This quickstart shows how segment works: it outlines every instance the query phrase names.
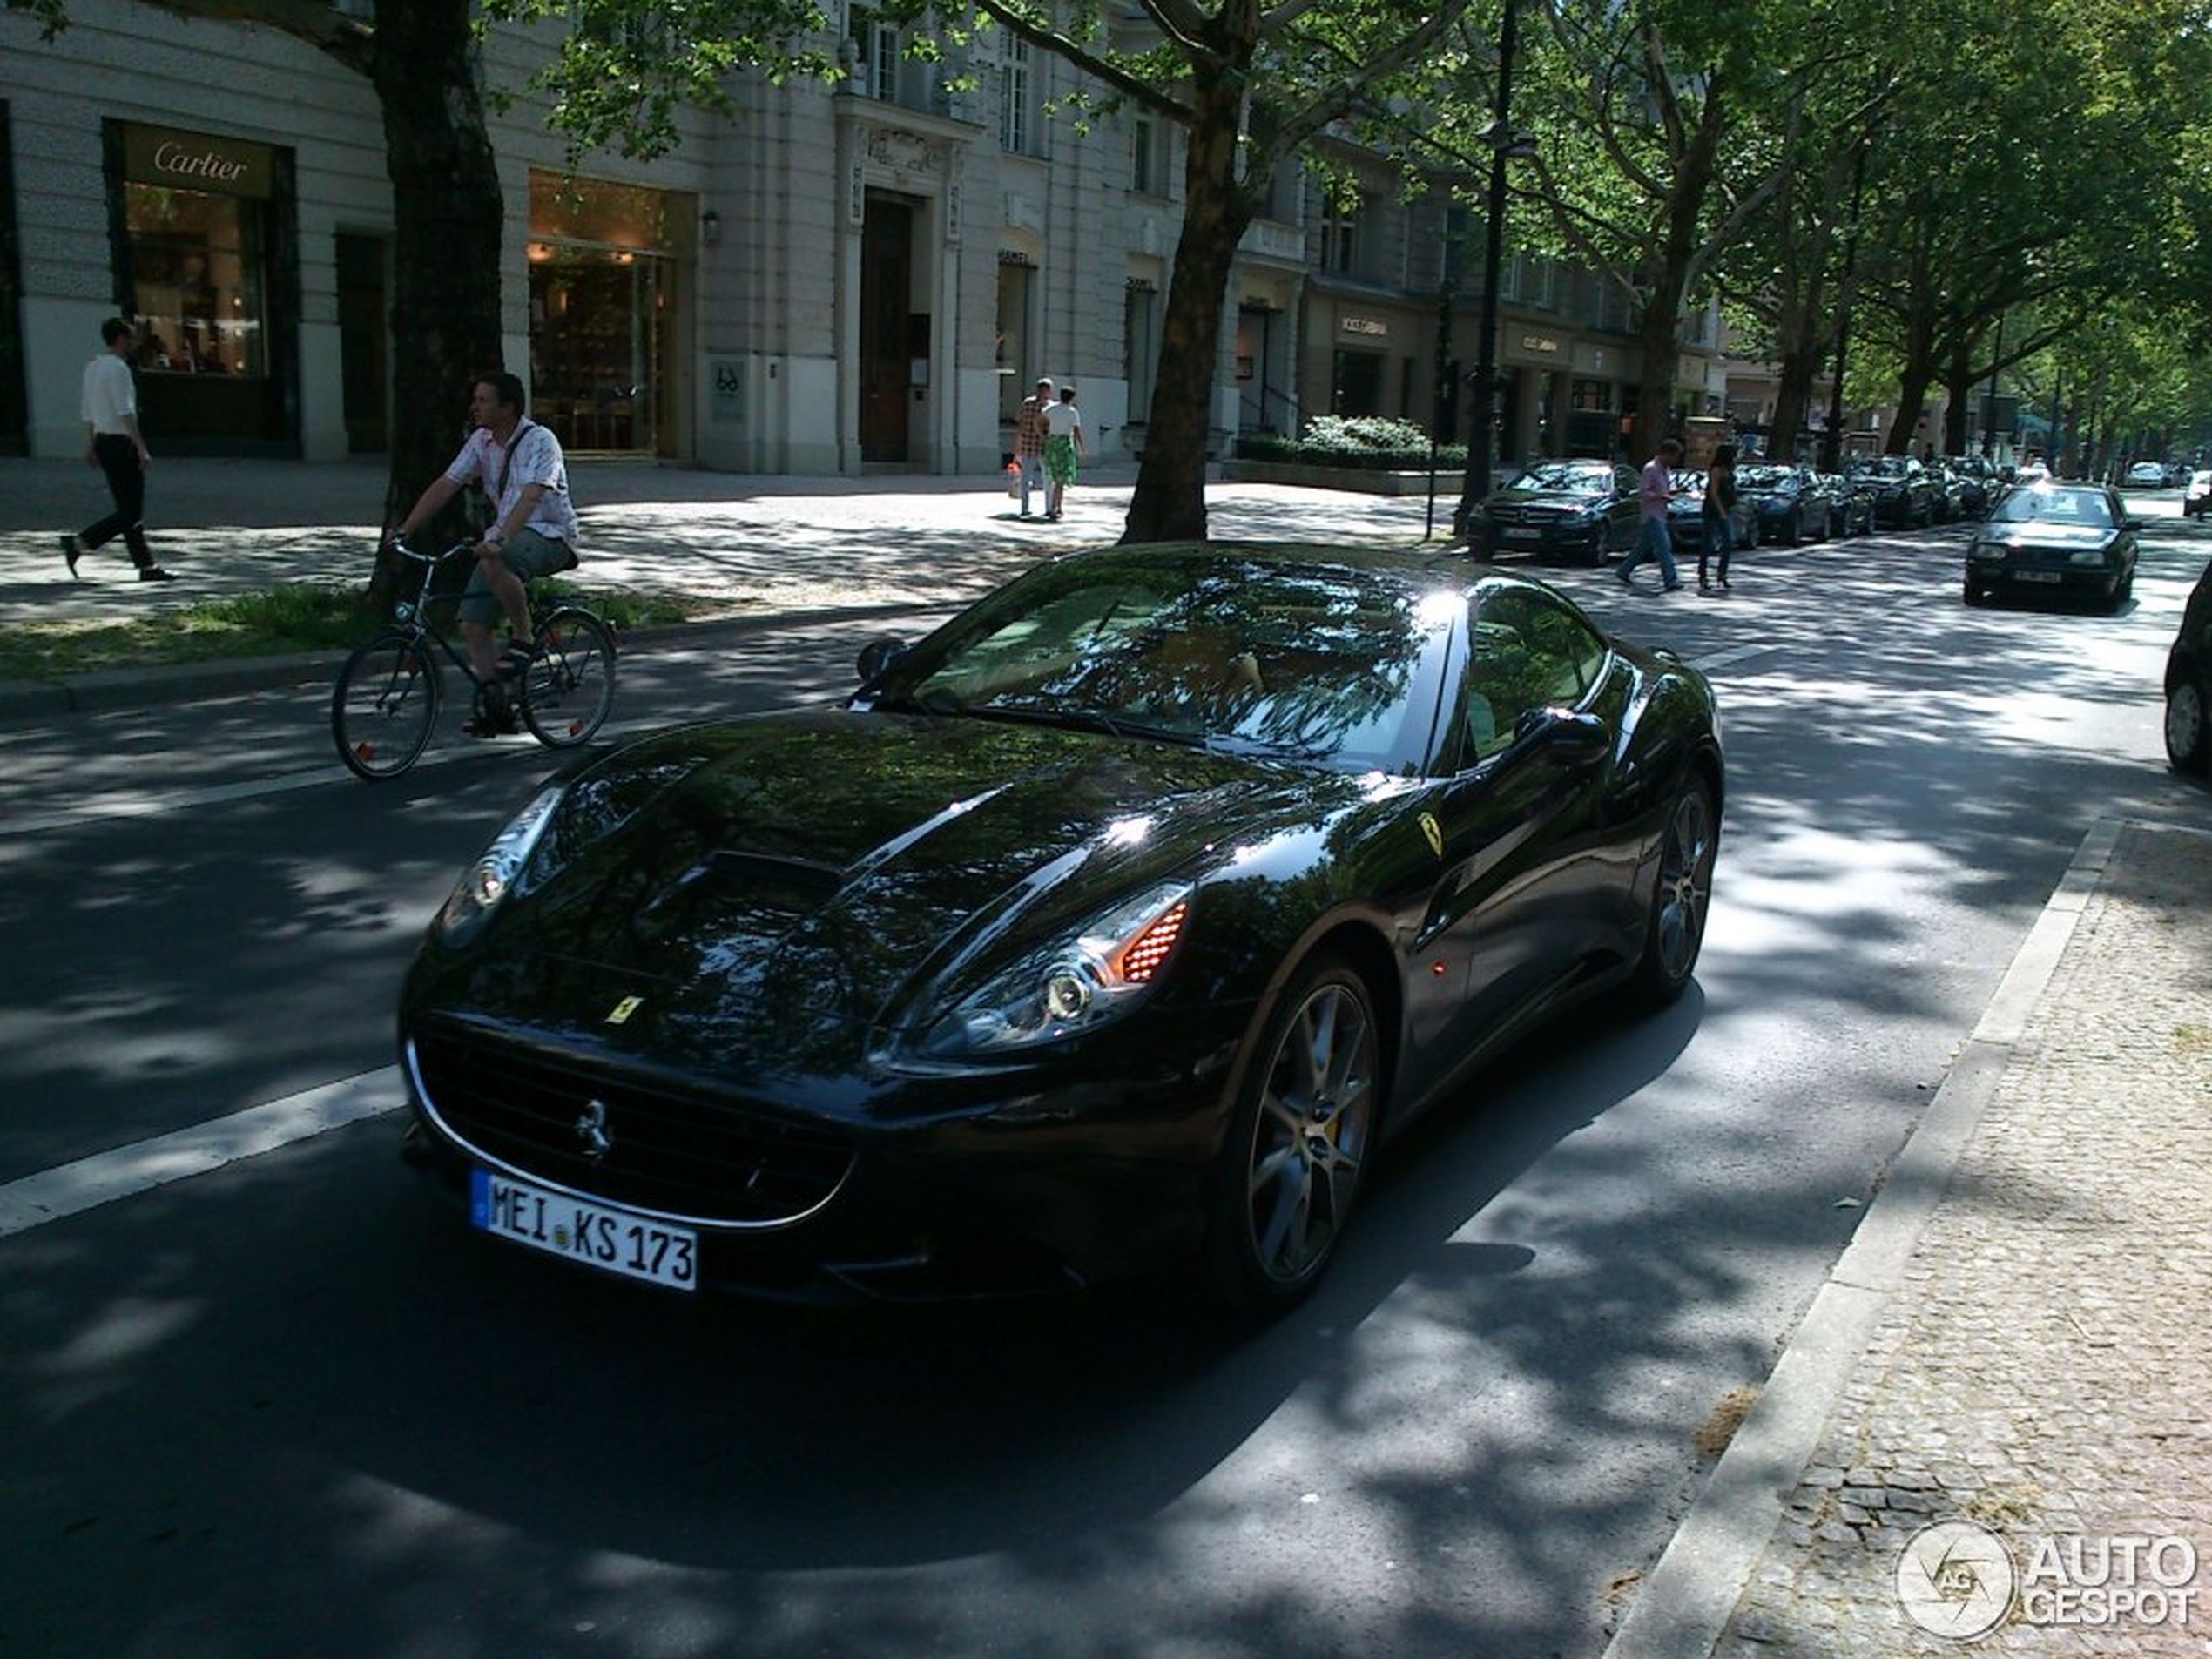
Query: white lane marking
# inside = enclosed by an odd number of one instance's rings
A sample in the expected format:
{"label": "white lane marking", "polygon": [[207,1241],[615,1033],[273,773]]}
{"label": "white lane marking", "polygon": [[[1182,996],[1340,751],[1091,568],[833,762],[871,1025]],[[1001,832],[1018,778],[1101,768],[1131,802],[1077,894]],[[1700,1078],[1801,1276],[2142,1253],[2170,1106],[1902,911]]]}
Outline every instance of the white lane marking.
{"label": "white lane marking", "polygon": [[1695,658],[1693,664],[1702,671],[1708,673],[1782,651],[1784,646],[1775,644],[1748,644]]}
{"label": "white lane marking", "polygon": [[0,1185],[0,1238],[273,1150],[399,1108],[405,1095],[396,1065],[336,1082],[204,1123],[104,1152]]}

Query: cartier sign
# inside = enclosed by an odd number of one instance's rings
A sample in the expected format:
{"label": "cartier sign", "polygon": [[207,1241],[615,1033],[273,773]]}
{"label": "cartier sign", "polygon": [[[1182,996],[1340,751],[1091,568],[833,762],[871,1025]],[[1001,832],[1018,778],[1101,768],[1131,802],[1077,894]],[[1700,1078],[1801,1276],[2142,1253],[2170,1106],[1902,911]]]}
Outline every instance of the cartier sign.
{"label": "cartier sign", "polygon": [[125,128],[125,172],[132,181],[240,197],[265,198],[272,193],[273,150],[270,146],[172,130],[134,125]]}

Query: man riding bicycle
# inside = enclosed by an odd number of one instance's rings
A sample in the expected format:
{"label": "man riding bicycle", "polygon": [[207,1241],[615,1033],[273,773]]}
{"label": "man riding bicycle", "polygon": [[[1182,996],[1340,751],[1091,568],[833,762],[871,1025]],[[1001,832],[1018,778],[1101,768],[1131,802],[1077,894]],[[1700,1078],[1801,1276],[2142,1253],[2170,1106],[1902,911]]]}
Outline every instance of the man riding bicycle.
{"label": "man riding bicycle", "polygon": [[[532,630],[525,582],[577,566],[577,518],[569,493],[562,445],[549,429],[524,418],[525,390],[518,376],[503,371],[482,374],[474,384],[469,410],[475,427],[447,471],[428,485],[394,532],[406,539],[469,483],[482,484],[495,503],[494,521],[474,548],[477,564],[458,604],[457,615],[473,664],[481,678],[492,685],[523,676],[530,663]],[[488,698],[466,729],[474,736],[490,736],[517,730],[506,698]],[[495,651],[493,627],[503,611],[510,634],[503,648]]]}

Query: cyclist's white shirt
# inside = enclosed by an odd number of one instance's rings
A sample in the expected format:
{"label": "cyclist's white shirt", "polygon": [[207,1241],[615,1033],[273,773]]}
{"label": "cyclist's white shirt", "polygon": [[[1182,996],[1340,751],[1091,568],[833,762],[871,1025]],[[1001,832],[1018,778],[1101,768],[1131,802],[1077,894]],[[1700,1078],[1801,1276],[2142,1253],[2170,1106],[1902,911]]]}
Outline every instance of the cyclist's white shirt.
{"label": "cyclist's white shirt", "polygon": [[482,482],[488,491],[496,485],[500,494],[495,504],[496,522],[503,523],[523,488],[535,482],[543,488],[524,527],[574,549],[578,545],[578,520],[568,491],[563,451],[550,430],[526,419],[519,422],[506,449],[502,450],[487,428],[475,428],[444,475],[458,485]]}

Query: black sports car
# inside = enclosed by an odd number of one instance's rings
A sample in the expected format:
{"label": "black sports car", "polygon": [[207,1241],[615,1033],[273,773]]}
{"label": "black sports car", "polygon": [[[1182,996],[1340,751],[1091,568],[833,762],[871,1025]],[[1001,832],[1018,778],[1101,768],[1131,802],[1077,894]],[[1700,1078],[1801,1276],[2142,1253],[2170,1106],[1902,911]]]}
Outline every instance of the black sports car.
{"label": "black sports car", "polygon": [[1479,502],[1467,524],[1470,553],[1479,557],[1524,553],[1540,557],[1565,557],[1592,565],[1601,564],[1608,556],[1623,552],[1633,540],[1638,516],[1638,475],[1634,469],[1600,460],[1563,459],[1535,462]]}
{"label": "black sports car", "polygon": [[2164,676],[2166,700],[2164,734],[2169,761],[2176,771],[2202,773],[2212,771],[2212,563],[2208,563],[2186,603],[2183,617],[2169,651]]}
{"label": "black sports car", "polygon": [[1936,522],[1938,511],[1932,479],[1919,462],[1906,456],[1881,455],[1854,469],[1854,475],[1874,496],[1874,515],[1877,524],[1904,528],[1927,527]]}
{"label": "black sports car", "polygon": [[2091,596],[2115,610],[2131,597],[2137,563],[2141,521],[2129,516],[2117,492],[2104,485],[2054,484],[2047,481],[2013,487],[2000,497],[1968,545],[1963,585],[1965,603],[1974,605],[1993,593],[2054,597]]}
{"label": "black sports car", "polygon": [[1683,991],[1703,938],[1725,781],[1713,696],[1703,677],[1669,653],[1610,640],[1571,602],[1539,583],[1411,552],[1208,544],[1103,549],[1041,564],[910,647],[872,646],[847,705],[678,728],[583,761],[530,800],[458,883],[406,978],[398,1038],[415,1114],[408,1150],[465,1199],[476,1228],[570,1260],[683,1291],[704,1285],[792,1298],[942,1296],[1064,1285],[1182,1258],[1232,1305],[1271,1311],[1302,1296],[1328,1264],[1376,1148],[1540,1019],[1605,990],[1660,1004]]}

